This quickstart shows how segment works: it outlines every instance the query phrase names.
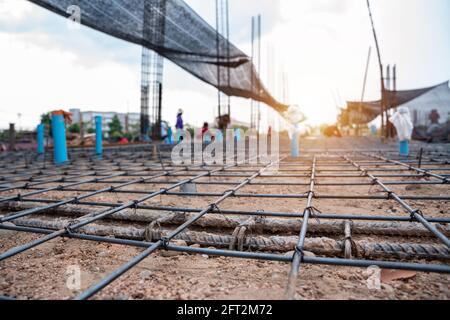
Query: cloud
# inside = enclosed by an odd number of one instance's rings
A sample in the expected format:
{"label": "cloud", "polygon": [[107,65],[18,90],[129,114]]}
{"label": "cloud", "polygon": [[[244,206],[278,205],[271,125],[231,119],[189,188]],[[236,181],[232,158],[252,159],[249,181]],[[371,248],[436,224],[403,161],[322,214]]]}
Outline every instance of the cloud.
{"label": "cloud", "polygon": [[[133,68],[125,64],[112,60],[104,60],[95,66],[87,67],[82,64],[77,63],[79,57],[69,50],[57,50],[53,47],[47,47],[42,44],[49,42],[47,35],[32,35],[34,41],[29,41],[30,35],[24,35],[0,33],[0,49],[2,56],[0,63],[0,85],[2,89],[0,93],[1,110],[11,114],[19,110],[29,118],[24,118],[24,126],[33,127],[37,122],[41,113],[54,109],[67,109],[74,107],[98,109],[105,111],[110,110],[125,111],[127,100],[134,106],[134,111],[139,111],[139,86],[140,78],[138,64]],[[10,118],[1,116],[0,121],[0,126],[6,127]]]}
{"label": "cloud", "polygon": [[71,28],[69,20],[59,16],[43,8],[37,6],[25,0],[0,0],[5,2],[5,6],[0,13],[0,32],[6,32],[10,34],[19,34],[30,43],[34,43],[47,48],[61,51],[67,50],[76,54],[77,62],[87,67],[92,67],[106,59],[111,59],[128,64],[134,64],[140,60],[140,47],[104,34],[84,26],[77,28]]}
{"label": "cloud", "polygon": [[0,25],[5,24],[10,25],[14,25],[20,23],[28,18],[32,14],[32,9],[28,2],[21,0],[0,0]]}
{"label": "cloud", "polygon": [[[24,0],[0,0],[0,50],[2,54],[0,61],[0,127],[7,127],[8,122],[17,122],[16,110],[23,111],[23,121],[34,126],[42,112],[55,107],[75,107],[124,111],[129,104],[131,111],[139,112],[140,94],[140,47],[105,35],[85,27],[71,32],[67,27],[67,20]],[[281,95],[280,69],[286,70],[289,80],[291,103],[299,104],[313,123],[332,122],[335,118],[336,111],[330,92],[339,89],[342,99],[360,99],[362,80],[369,45],[374,45],[364,0],[230,0],[232,41],[246,53],[250,54],[250,17],[259,13],[263,15],[262,79]],[[385,61],[399,64],[399,86],[403,88],[435,84],[448,78],[450,47],[446,38],[448,27],[448,0],[437,0],[426,5],[420,0],[379,0],[373,4]],[[166,119],[171,121],[177,108],[185,107],[190,122],[200,123],[213,117],[217,103],[216,90],[198,80],[171,63],[166,63],[164,78],[164,110]],[[211,25],[215,25],[215,1],[187,0]],[[369,74],[366,98],[379,99],[379,74],[373,54]],[[232,115],[244,121],[249,119],[249,100],[233,98]],[[266,48],[269,44],[275,48],[275,76],[268,81]],[[401,28],[392,17],[405,10]],[[420,20],[416,16],[420,10]]]}
{"label": "cloud", "polygon": [[322,0],[306,1],[302,0],[305,4],[306,12],[313,13],[321,13],[325,12],[333,14],[339,15],[347,13],[349,6],[349,0]]}
{"label": "cloud", "polygon": [[[263,23],[262,34],[263,36],[271,32],[276,25],[281,21],[281,4],[284,0],[280,1],[274,0],[229,0],[230,18],[230,32],[232,42],[238,45],[238,46],[249,42],[251,38],[251,17],[261,14]],[[188,4],[206,20],[209,24],[215,28],[216,20],[215,1],[195,0],[185,0]]]}

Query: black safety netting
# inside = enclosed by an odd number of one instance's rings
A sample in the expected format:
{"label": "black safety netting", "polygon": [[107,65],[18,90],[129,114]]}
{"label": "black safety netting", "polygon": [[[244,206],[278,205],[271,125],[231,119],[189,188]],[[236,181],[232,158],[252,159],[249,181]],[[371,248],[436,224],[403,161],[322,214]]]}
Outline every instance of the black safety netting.
{"label": "black safety netting", "polygon": [[[382,103],[381,99],[376,101],[364,102],[347,102],[347,109],[343,110],[341,116],[341,123],[354,124],[366,124],[376,119],[382,112]],[[439,87],[444,85],[448,87],[448,82],[434,86],[425,88],[411,90],[395,91],[386,90],[384,99],[386,106],[385,106],[387,110],[399,107]]]}
{"label": "black safety netting", "polygon": [[118,38],[147,47],[168,59],[198,78],[215,87],[227,95],[248,98],[263,102],[280,112],[286,111],[288,106],[276,101],[263,85],[249,57],[223,37],[182,0],[28,0],[65,17],[72,17],[74,5],[80,9],[80,22],[84,25]]}

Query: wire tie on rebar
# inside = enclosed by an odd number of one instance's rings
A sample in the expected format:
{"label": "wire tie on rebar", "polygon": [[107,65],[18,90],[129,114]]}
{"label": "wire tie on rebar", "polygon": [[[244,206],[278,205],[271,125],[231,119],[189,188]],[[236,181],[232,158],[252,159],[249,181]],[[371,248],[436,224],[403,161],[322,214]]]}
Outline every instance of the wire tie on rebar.
{"label": "wire tie on rebar", "polygon": [[387,199],[389,200],[393,199],[393,196],[394,192],[392,191],[387,191]]}
{"label": "wire tie on rebar", "polygon": [[21,193],[18,193],[17,196],[16,195],[18,201],[21,202],[23,199]]}
{"label": "wire tie on rebar", "polygon": [[313,199],[314,197],[315,199],[315,192],[313,191],[308,191],[303,194],[308,198],[311,194]]}
{"label": "wire tie on rebar", "polygon": [[350,250],[349,255],[352,256],[352,254],[355,250],[354,249],[356,248],[356,244],[352,237],[352,235],[347,235],[349,236],[345,236],[343,240],[343,246],[344,254],[347,258],[347,252],[346,247],[347,241],[350,245]]}
{"label": "wire tie on rebar", "polygon": [[166,237],[162,237],[161,240],[163,249],[167,251],[168,249],[169,243],[170,245],[170,240]]}
{"label": "wire tie on rebar", "polygon": [[312,206],[305,208],[305,212],[307,210],[309,210],[310,214],[310,216],[313,220],[314,218],[319,225],[321,222],[317,215],[317,213],[323,213],[320,210],[313,206]]}
{"label": "wire tie on rebar", "polygon": [[77,224],[78,223],[80,222],[77,220],[70,220],[66,226],[63,228],[65,229],[67,234],[69,235],[72,234],[72,229],[73,225]]}
{"label": "wire tie on rebar", "polygon": [[[260,224],[264,225],[266,222],[266,217],[264,215],[260,215],[258,216],[257,216],[255,220],[256,224]],[[265,210],[257,210],[256,212],[260,214],[263,213],[265,213]]]}
{"label": "wire tie on rebar", "polygon": [[211,207],[211,211],[216,211],[220,214],[222,214],[222,211],[221,210],[216,203],[214,203],[210,205]]}
{"label": "wire tie on rebar", "polygon": [[64,228],[65,232],[69,235],[71,235],[72,231],[71,229],[71,225],[70,224]]}
{"label": "wire tie on rebar", "polygon": [[224,195],[230,193],[230,196],[235,196],[236,192],[236,190],[232,189],[226,191],[225,190]]}
{"label": "wire tie on rebar", "polygon": [[417,219],[415,215],[417,214],[421,216],[421,217],[425,217],[424,216],[423,212],[419,209],[417,209],[411,212],[411,221],[417,221]]}
{"label": "wire tie on rebar", "polygon": [[27,189],[28,189],[30,185],[29,183],[25,183],[24,187],[22,188]]}
{"label": "wire tie on rebar", "polygon": [[165,195],[170,191],[166,188],[161,188],[160,191],[160,193]]}
{"label": "wire tie on rebar", "polygon": [[297,245],[295,248],[295,253],[299,254],[300,256],[301,262],[305,261],[304,260],[304,256],[305,256],[303,248],[301,248]]}
{"label": "wire tie on rebar", "polygon": [[353,240],[351,235],[347,236],[345,236],[343,240],[344,242],[348,241],[352,242]]}

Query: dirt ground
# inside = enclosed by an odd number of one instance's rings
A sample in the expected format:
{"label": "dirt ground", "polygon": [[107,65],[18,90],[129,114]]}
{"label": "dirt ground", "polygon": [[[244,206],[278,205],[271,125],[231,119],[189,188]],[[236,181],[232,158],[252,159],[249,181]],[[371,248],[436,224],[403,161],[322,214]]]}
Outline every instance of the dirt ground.
{"label": "dirt ground", "polygon": [[[285,263],[235,259],[202,255],[174,254],[161,251],[151,256],[96,295],[94,299],[132,300],[153,299],[284,299],[290,265]],[[0,294],[21,299],[69,299],[86,289],[141,252],[138,248],[70,239],[55,239],[0,263]],[[380,288],[371,289],[372,270],[355,268],[309,265],[302,265],[297,282],[296,298],[309,300],[326,299],[380,299],[387,300],[410,299],[450,299],[450,274],[415,273],[411,278],[382,283]],[[313,205],[324,213],[336,213],[378,215],[409,216],[395,201],[342,199],[314,199]],[[306,199],[241,198],[229,198],[219,206],[223,209],[238,210],[265,210],[296,213],[302,213],[306,205]],[[358,173],[354,167],[343,167],[320,165],[316,189],[316,195],[383,195],[379,187],[367,186],[321,186],[320,183],[337,182],[332,178],[321,178],[320,175],[333,174],[333,170],[350,169],[354,172],[338,172],[342,174],[353,174]],[[203,209],[219,197],[160,196],[145,202],[144,204],[182,207]],[[388,187],[401,196],[427,195],[450,196],[450,187],[446,185],[422,185],[416,186],[397,185]],[[408,204],[423,211],[426,217],[449,217],[450,201],[407,200]],[[38,239],[39,235],[0,230],[0,252],[4,252],[13,247]],[[256,185],[243,188],[239,193],[304,194],[310,186],[263,186]],[[309,184],[309,166],[295,166],[287,169],[305,171],[291,174],[307,174],[304,178],[276,178],[260,177],[253,182],[292,182]],[[112,202],[123,203],[143,196],[129,193],[95,195],[88,201]],[[32,197],[51,199],[65,199],[80,195],[86,192],[52,191]],[[197,185],[199,192],[223,193],[233,187],[221,185]],[[127,187],[127,190],[156,191],[169,185],[147,183]],[[73,267],[81,272],[81,288],[69,290]],[[83,190],[104,188],[118,183],[80,185]],[[359,177],[348,177],[340,180],[367,182],[369,178]],[[240,183],[245,177],[228,177],[219,180]],[[412,178],[385,177],[382,182],[408,180]],[[383,169],[399,169],[394,165],[385,165],[372,168],[368,165],[372,170]],[[436,238],[420,239],[421,243],[440,244]],[[387,242],[393,238],[371,236],[371,240]],[[249,167],[247,172],[234,172],[250,176],[257,168]],[[16,191],[1,193],[1,197],[15,195]],[[130,178],[114,178],[113,181],[129,181]],[[220,178],[204,178],[198,181],[214,181]],[[412,173],[407,170],[388,173]],[[58,184],[47,184],[39,187],[50,187]],[[413,242],[417,239],[404,239],[404,242]],[[333,146],[332,141],[326,141],[327,146]],[[171,181],[184,178],[174,176]],[[413,261],[421,263],[431,263],[428,261]],[[445,169],[442,174],[450,174]]]}
{"label": "dirt ground", "polygon": [[[98,294],[95,299],[131,300],[150,299],[252,299],[260,300],[277,299],[284,299],[286,281],[290,266],[282,263],[183,254],[167,258],[163,252],[153,255]],[[127,247],[89,242],[78,240],[54,240],[28,252],[13,258],[2,264],[0,271],[0,291],[3,295],[14,296],[20,299],[69,299],[78,293],[67,288],[67,281],[70,281],[70,266],[79,266],[81,273],[81,290],[86,289],[139,253],[138,249]],[[441,299],[446,300],[450,298],[450,276],[444,275],[419,273],[412,279],[394,281],[388,284],[382,284],[380,289],[369,289],[367,284],[371,274],[367,269],[305,265],[301,269],[297,284],[296,299],[383,299],[387,300],[402,299]],[[2,252],[19,243],[24,243],[37,238],[37,236],[11,233],[2,237]]]}

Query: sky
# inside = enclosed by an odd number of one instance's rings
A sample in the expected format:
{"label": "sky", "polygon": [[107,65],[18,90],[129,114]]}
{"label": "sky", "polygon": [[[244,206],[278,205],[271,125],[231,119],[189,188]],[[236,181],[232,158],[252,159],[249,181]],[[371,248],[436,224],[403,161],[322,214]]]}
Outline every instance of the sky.
{"label": "sky", "polygon": [[[0,0],[0,129],[6,129],[11,121],[23,129],[32,129],[38,124],[40,114],[51,110],[77,108],[84,110],[131,112],[140,112],[140,68],[141,50],[139,46],[116,39],[85,27],[75,28],[64,19],[25,0]],[[312,125],[335,122],[339,107],[344,105],[346,100],[361,100],[362,85],[369,46],[375,47],[365,0],[230,0],[231,41],[250,56],[251,50],[251,16],[261,14],[263,19],[262,42],[262,63],[261,78],[275,97],[288,103],[299,105]],[[383,64],[398,64],[398,89],[410,89],[434,85],[450,79],[450,0],[372,0],[372,8],[379,39]],[[177,109],[184,108],[186,122],[199,126],[205,121],[213,121],[216,112],[217,90],[193,77],[169,61],[165,62],[164,77],[163,118],[173,124]],[[378,99],[380,95],[380,83],[375,48],[373,47],[365,99]],[[215,0],[186,0],[209,24],[215,24]],[[232,116],[243,122],[250,122],[250,100],[232,97]],[[263,106],[263,123],[277,114]],[[287,96],[283,95],[281,76],[284,71],[288,80]],[[273,57],[269,58],[269,51],[274,52]]]}

